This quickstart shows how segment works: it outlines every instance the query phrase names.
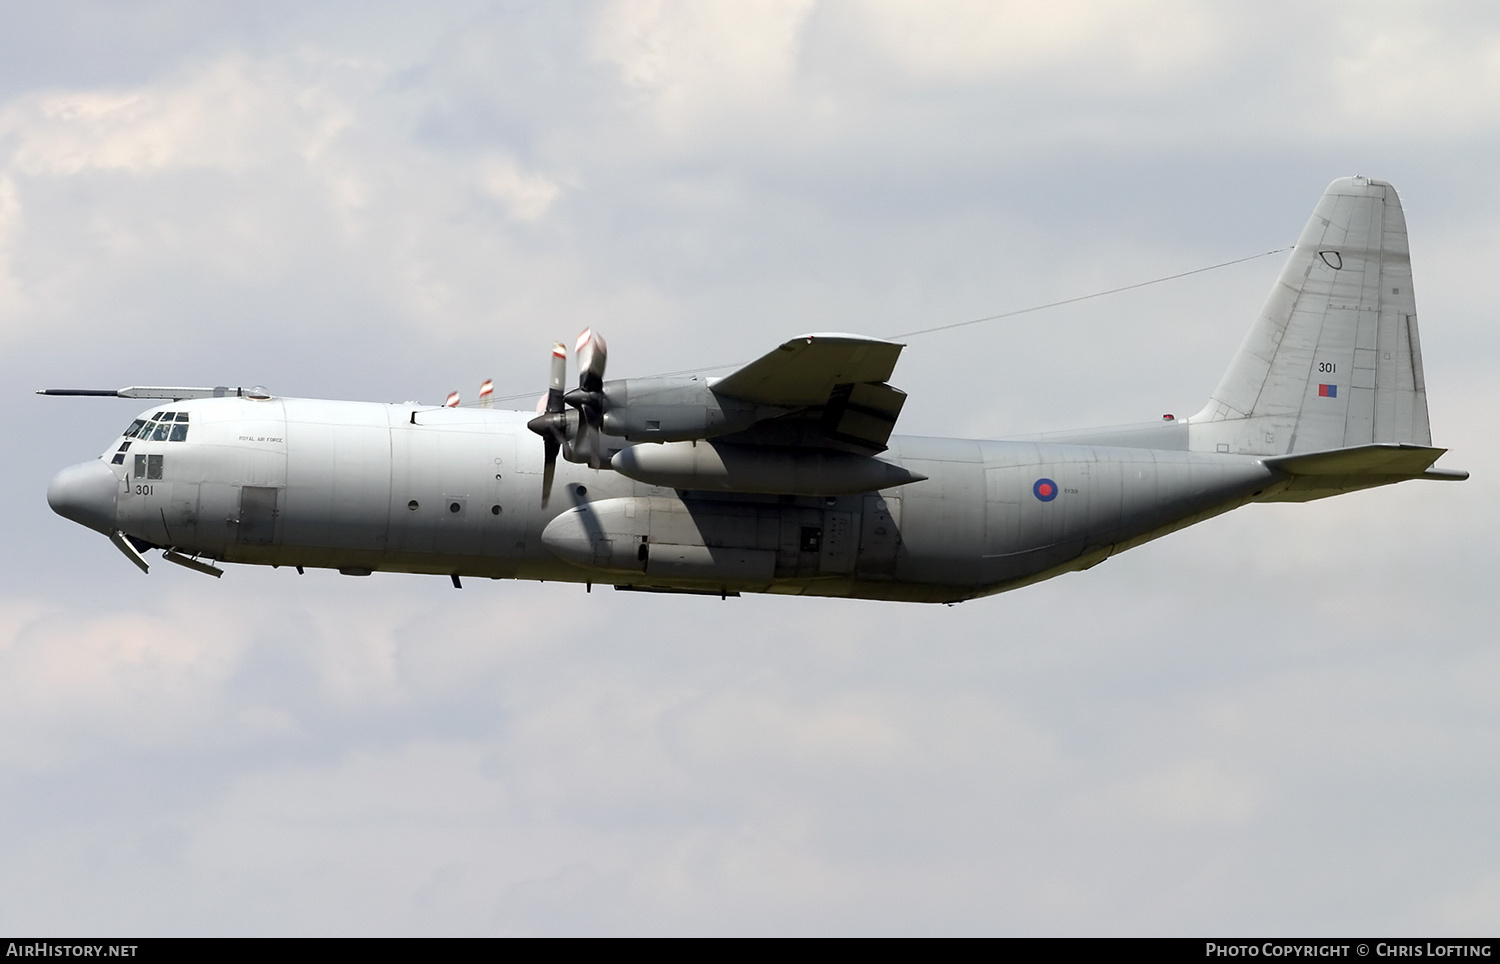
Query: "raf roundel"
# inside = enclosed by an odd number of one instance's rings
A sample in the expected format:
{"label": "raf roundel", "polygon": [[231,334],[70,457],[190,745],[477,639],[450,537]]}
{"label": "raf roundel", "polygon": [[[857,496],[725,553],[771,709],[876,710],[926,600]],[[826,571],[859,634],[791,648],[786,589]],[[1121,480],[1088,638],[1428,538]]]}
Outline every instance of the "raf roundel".
{"label": "raf roundel", "polygon": [[1036,498],[1043,502],[1049,502],[1053,500],[1057,497],[1059,490],[1057,485],[1053,480],[1046,478],[1040,478],[1033,484],[1033,492]]}

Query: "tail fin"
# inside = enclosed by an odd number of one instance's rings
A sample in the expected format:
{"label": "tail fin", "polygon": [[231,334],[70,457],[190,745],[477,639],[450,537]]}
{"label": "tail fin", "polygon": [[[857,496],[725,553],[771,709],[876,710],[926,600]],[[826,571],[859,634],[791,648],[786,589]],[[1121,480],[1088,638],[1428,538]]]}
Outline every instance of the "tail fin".
{"label": "tail fin", "polygon": [[1190,449],[1274,456],[1384,443],[1431,444],[1405,219],[1395,190],[1385,182],[1358,177],[1335,180],[1323,195],[1260,314],[1205,408],[1189,420]]}

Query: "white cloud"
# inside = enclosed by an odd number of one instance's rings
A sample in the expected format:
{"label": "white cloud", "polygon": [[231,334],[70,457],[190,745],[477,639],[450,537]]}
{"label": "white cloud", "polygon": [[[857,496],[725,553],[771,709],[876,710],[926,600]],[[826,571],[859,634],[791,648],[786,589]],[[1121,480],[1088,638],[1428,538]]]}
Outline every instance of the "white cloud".
{"label": "white cloud", "polygon": [[20,174],[61,178],[88,170],[117,171],[138,174],[204,167],[236,173],[286,155],[315,159],[351,120],[349,114],[323,92],[300,83],[280,65],[231,56],[168,83],[136,90],[57,92],[33,95],[7,105],[0,115],[0,133],[16,139],[10,166]]}
{"label": "white cloud", "polygon": [[112,611],[92,616],[74,616],[49,607],[12,602],[0,647],[1,715],[6,721],[0,752],[11,764],[44,769],[76,765],[90,753],[76,738],[87,731],[114,748],[196,744],[198,728],[218,716],[215,702],[224,683],[233,673],[247,642],[238,632],[220,630],[208,635],[196,627],[203,614],[192,603],[169,612]]}
{"label": "white cloud", "polygon": [[12,270],[12,261],[16,246],[24,233],[21,207],[14,179],[0,173],[0,318],[13,317],[25,309],[25,300],[20,283]]}
{"label": "white cloud", "polygon": [[1223,768],[1209,761],[1190,761],[1159,772],[1143,775],[1112,793],[1106,792],[1104,801],[1128,808],[1146,818],[1190,825],[1232,825],[1241,823],[1255,816],[1259,808],[1256,781],[1240,774],[1226,773]]}
{"label": "white cloud", "polygon": [[1040,73],[1068,85],[1096,85],[1108,74],[1131,87],[1136,76],[1181,75],[1212,57],[1223,43],[1223,11],[1213,17],[1201,5],[1173,0],[1146,2],[1070,0],[1040,4],[1017,0],[950,0],[917,4],[894,0],[877,0],[850,5],[842,12],[858,25],[864,40],[913,80],[970,82]]}
{"label": "white cloud", "polygon": [[673,134],[684,134],[697,122],[710,121],[718,127],[733,126],[735,115],[783,105],[795,78],[801,28],[814,6],[812,0],[770,0],[754,3],[696,2],[692,0],[610,0],[598,13],[592,40],[594,56],[615,66],[625,86],[645,98],[660,125]]}
{"label": "white cloud", "polygon": [[1307,124],[1321,116],[1322,122],[1346,131],[1367,125],[1403,131],[1422,129],[1429,137],[1440,130],[1456,133],[1473,132],[1490,127],[1500,118],[1500,31],[1491,16],[1445,18],[1429,9],[1394,3],[1372,11],[1370,16],[1341,19],[1334,48],[1326,51],[1326,78],[1312,78],[1317,85],[1309,93],[1332,88],[1340,108],[1332,118],[1313,106],[1322,98],[1310,95],[1305,113]]}
{"label": "white cloud", "polygon": [[561,185],[549,177],[523,171],[512,157],[495,156],[487,159],[481,164],[479,178],[480,189],[487,195],[504,206],[514,218],[520,221],[534,221],[543,216],[561,193]]}

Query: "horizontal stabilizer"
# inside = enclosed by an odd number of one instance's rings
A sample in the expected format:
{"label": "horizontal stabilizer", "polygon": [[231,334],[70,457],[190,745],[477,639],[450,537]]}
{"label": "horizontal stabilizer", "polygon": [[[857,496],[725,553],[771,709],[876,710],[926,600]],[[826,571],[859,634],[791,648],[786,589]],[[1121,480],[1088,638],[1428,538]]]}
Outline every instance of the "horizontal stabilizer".
{"label": "horizontal stabilizer", "polygon": [[1377,443],[1343,449],[1266,458],[1262,464],[1291,476],[1288,484],[1273,491],[1264,501],[1309,501],[1334,495],[1414,479],[1461,481],[1469,478],[1466,471],[1433,468],[1432,464],[1448,450],[1412,444]]}
{"label": "horizontal stabilizer", "polygon": [[1296,476],[1343,475],[1401,475],[1420,477],[1447,449],[1414,445],[1386,443],[1263,459],[1265,465]]}

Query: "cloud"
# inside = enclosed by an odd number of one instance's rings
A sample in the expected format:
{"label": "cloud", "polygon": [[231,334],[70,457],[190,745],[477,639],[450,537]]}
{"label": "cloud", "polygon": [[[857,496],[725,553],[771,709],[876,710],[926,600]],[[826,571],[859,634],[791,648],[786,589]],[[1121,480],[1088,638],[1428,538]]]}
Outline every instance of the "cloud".
{"label": "cloud", "polygon": [[314,160],[352,119],[325,93],[298,81],[282,66],[231,55],[172,83],[133,90],[60,92],[31,95],[9,104],[0,115],[0,134],[15,139],[10,165],[19,175],[63,177],[90,170],[143,174],[204,167],[234,173],[289,155]]}
{"label": "cloud", "polygon": [[484,194],[503,205],[515,219],[522,221],[534,221],[543,216],[561,193],[561,185],[551,178],[523,172],[512,158],[504,157],[491,157],[482,163],[479,178],[479,185]]}
{"label": "cloud", "polygon": [[694,125],[705,122],[721,129],[733,126],[735,115],[784,105],[796,75],[798,47],[802,26],[814,7],[812,0],[780,0],[751,4],[705,4],[682,0],[613,0],[601,7],[593,24],[592,53],[602,61],[614,65],[624,86],[643,98],[654,118],[668,134],[683,135]]}
{"label": "cloud", "polygon": [[0,318],[17,316],[25,307],[25,300],[18,281],[13,272],[12,263],[16,246],[22,234],[23,228],[21,208],[14,180],[8,176],[0,176]]}
{"label": "cloud", "polygon": [[1180,76],[1202,65],[1221,48],[1226,16],[1211,17],[1197,5],[1169,0],[1148,3],[1064,1],[1043,6],[1022,2],[992,2],[961,0],[915,5],[892,0],[853,5],[842,13],[859,26],[862,39],[914,82],[977,82],[1042,73],[1055,82],[1095,85],[1106,72],[1128,85],[1144,76]]}
{"label": "cloud", "polygon": [[0,743],[0,753],[13,765],[46,770],[76,765],[90,753],[76,741],[79,733],[90,733],[118,751],[127,748],[195,743],[194,729],[216,716],[215,693],[231,674],[244,643],[232,634],[216,633],[212,639],[194,630],[193,615],[117,612],[81,618],[32,603],[11,602],[7,637],[0,641],[6,737]]}
{"label": "cloud", "polygon": [[[472,154],[437,155],[409,139],[405,114],[392,114],[379,86],[390,78],[377,65],[308,52],[255,60],[233,53],[132,89],[34,93],[14,99],[0,109],[0,269],[7,305],[0,326],[13,341],[38,331],[37,318],[50,318],[52,330],[118,325],[122,302],[107,306],[92,301],[103,277],[139,292],[122,303],[127,312],[178,317],[203,284],[246,288],[241,304],[307,298],[308,277],[320,279],[311,297],[342,287],[379,287],[377,317],[399,328],[464,333],[489,318],[481,303],[516,296],[504,282],[512,273],[543,277],[557,273],[551,253],[510,247],[510,228],[542,222],[564,190],[562,179],[520,165],[504,146]],[[301,310],[264,306],[253,322],[263,330],[278,330]],[[162,306],[162,275],[177,275],[172,307]],[[323,319],[336,327],[370,324],[369,311],[356,320]],[[495,210],[500,218],[475,217],[476,211]]]}
{"label": "cloud", "polygon": [[1423,12],[1398,4],[1383,4],[1374,16],[1341,19],[1337,22],[1336,47],[1326,59],[1327,78],[1318,86],[1334,90],[1341,110],[1326,122],[1346,131],[1364,123],[1388,130],[1421,129],[1429,133],[1476,133],[1492,128],[1500,114],[1496,104],[1500,89],[1500,28],[1491,9],[1460,4]]}
{"label": "cloud", "polygon": [[1117,791],[1115,804],[1125,806],[1149,819],[1188,824],[1238,824],[1254,816],[1258,812],[1256,782],[1241,775],[1229,774],[1210,761],[1192,761],[1168,770],[1139,777]]}

